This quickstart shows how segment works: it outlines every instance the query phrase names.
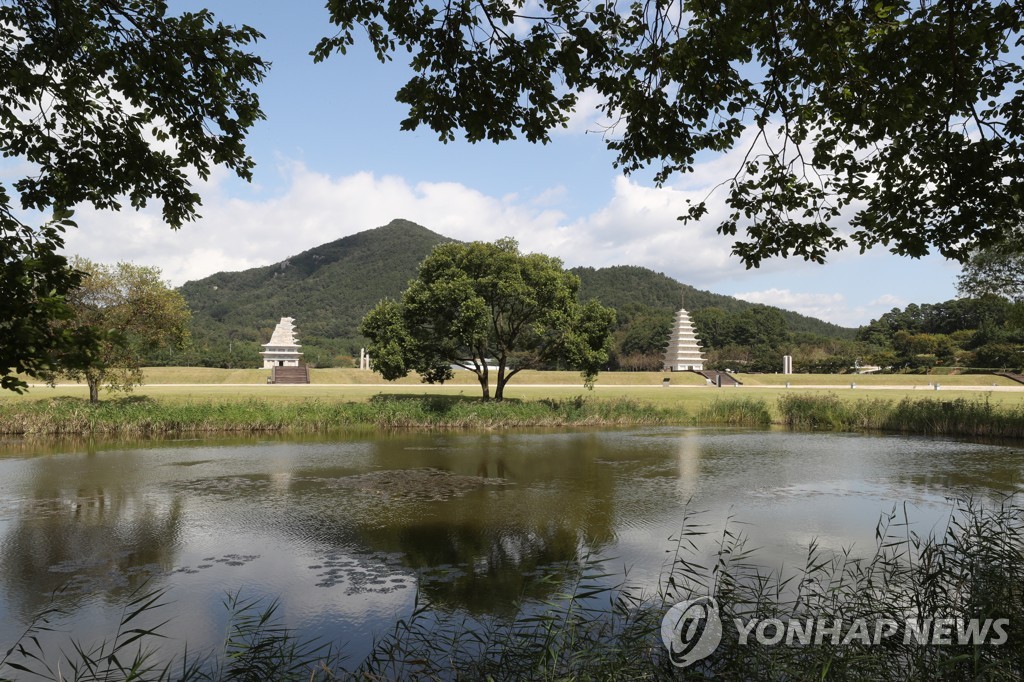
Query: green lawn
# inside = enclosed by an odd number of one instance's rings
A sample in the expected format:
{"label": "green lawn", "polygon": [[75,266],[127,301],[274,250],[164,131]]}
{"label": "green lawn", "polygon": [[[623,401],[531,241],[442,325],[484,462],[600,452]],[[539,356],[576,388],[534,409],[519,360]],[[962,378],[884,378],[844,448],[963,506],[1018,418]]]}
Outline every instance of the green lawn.
{"label": "green lawn", "polygon": [[[938,383],[943,386],[1016,386],[1024,389],[1023,385],[1006,378],[990,375],[922,375],[902,374],[892,375],[808,374],[736,374],[737,378],[746,386],[784,386],[787,381],[793,386],[821,385],[847,387],[853,382],[861,386],[913,386],[926,387],[930,384]],[[144,369],[147,384],[242,384],[265,385],[271,371],[263,369],[228,369],[192,367],[157,367]],[[696,374],[687,372],[603,372],[598,377],[598,386],[661,386],[663,379],[669,378],[672,386],[704,386],[707,380]],[[311,380],[314,385],[337,384],[388,384],[380,375],[370,371],[347,368],[327,368],[311,370]],[[582,387],[582,379],[577,371],[537,371],[527,370],[515,375],[510,385],[560,385]],[[454,378],[445,385],[478,386],[476,375],[466,371],[457,371]],[[413,375],[397,381],[391,385],[421,386],[418,376]]]}
{"label": "green lawn", "polygon": [[784,386],[787,381],[793,386],[820,385],[833,385],[849,387],[850,383],[855,383],[859,386],[919,386],[924,387],[937,383],[941,386],[1017,386],[1024,389],[1024,385],[1007,378],[993,375],[929,375],[907,374],[864,374],[860,375],[846,374],[841,375],[831,374],[736,374],[737,379],[745,385],[754,386]]}
{"label": "green lawn", "polygon": [[[997,404],[1015,405],[1024,404],[1024,385],[1017,390],[977,391],[942,388],[938,391],[921,388],[897,388],[881,390],[839,388],[831,389],[766,387],[745,387],[719,388],[704,386],[679,387],[604,385],[600,383],[591,392],[578,385],[532,386],[512,382],[506,389],[506,398],[532,400],[544,398],[562,398],[582,395],[598,399],[629,398],[656,405],[677,408],[693,414],[703,404],[719,398],[744,397],[764,400],[773,410],[779,395],[796,392],[814,395],[834,394],[845,400],[879,399],[896,401],[906,398],[940,398],[944,400],[963,398],[970,400],[988,399]],[[289,385],[273,386],[264,384],[245,386],[229,386],[214,384],[182,386],[152,384],[136,388],[133,394],[171,401],[234,401],[257,397],[292,402],[312,399],[351,401],[364,401],[375,395],[388,394],[415,395],[452,395],[479,396],[479,387],[475,385],[452,385],[396,384],[383,386]],[[33,400],[64,396],[88,397],[85,386],[62,386],[55,389],[47,387],[34,387],[21,396],[9,393],[0,400]],[[101,400],[111,395],[101,391]]]}

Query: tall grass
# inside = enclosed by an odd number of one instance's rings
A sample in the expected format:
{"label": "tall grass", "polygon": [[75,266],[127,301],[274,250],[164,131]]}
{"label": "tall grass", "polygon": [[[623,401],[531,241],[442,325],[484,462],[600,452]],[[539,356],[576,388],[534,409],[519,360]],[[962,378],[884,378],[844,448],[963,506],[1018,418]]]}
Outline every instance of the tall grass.
{"label": "tall grass", "polygon": [[837,396],[794,393],[779,397],[776,416],[764,399],[745,397],[718,398],[702,405],[693,416],[676,407],[658,406],[630,399],[575,398],[486,402],[463,396],[378,395],[363,403],[313,399],[292,402],[260,399],[176,402],[143,397],[130,397],[93,404],[77,398],[0,402],[0,434],[30,434],[46,436],[94,435],[128,437],[183,433],[252,432],[314,433],[353,427],[398,428],[463,428],[486,429],[532,427],[649,425],[695,423],[699,425],[764,426],[777,422],[798,429],[879,430],[919,434],[1024,439],[1024,405],[1000,406],[986,399],[972,400],[907,399],[897,402],[880,399],[843,400]]}
{"label": "tall grass", "polygon": [[[275,616],[276,605],[232,597],[225,602],[232,619],[222,650],[160,657],[159,628],[136,625],[142,615],[163,607],[161,590],[134,595],[113,638],[96,648],[74,645],[70,651],[47,651],[32,629],[0,660],[0,680],[17,671],[52,680],[380,680],[384,679],[617,680],[721,679],[794,680],[1016,680],[1024,678],[1024,506],[1014,497],[987,507],[968,499],[956,502],[945,530],[923,537],[911,531],[906,511],[896,507],[878,522],[874,552],[867,556],[825,552],[812,542],[802,566],[785,574],[766,570],[732,526],[720,530],[708,564],[700,560],[711,530],[699,524],[699,516],[686,519],[675,543],[674,558],[655,591],[634,587],[604,571],[602,562],[585,557],[576,562],[565,592],[543,603],[523,603],[513,617],[470,622],[456,613],[418,601],[412,613],[377,641],[370,655],[348,668],[332,648],[296,638]],[[716,599],[724,626],[722,643],[711,655],[684,670],[675,669],[661,640],[661,620],[670,604],[706,594]],[[885,619],[903,624],[908,618],[1006,619],[1006,642],[961,643],[954,634],[949,644],[924,644],[898,635],[875,641],[846,637],[856,618],[872,625]],[[743,643],[736,625],[776,618],[783,626],[807,618],[840,625],[840,635],[800,645],[763,643],[753,636]]]}
{"label": "tall grass", "polygon": [[52,607],[43,612],[0,660],[0,682],[13,682],[12,671],[36,679],[75,682],[134,682],[178,680],[192,682],[236,681],[241,682],[326,680],[336,679],[330,669],[339,667],[341,660],[328,643],[302,639],[282,623],[277,614],[278,600],[244,599],[237,592],[226,596],[223,604],[228,613],[228,627],[221,650],[165,656],[159,645],[164,637],[161,631],[168,621],[146,624],[167,606],[165,589],[149,589],[144,585],[129,596],[113,635],[93,645],[72,639],[70,650],[49,651],[41,636],[54,631],[50,623],[62,613]]}
{"label": "tall grass", "polygon": [[144,434],[219,432],[319,432],[351,426],[453,428],[492,428],[534,426],[662,424],[679,418],[669,410],[626,399],[610,400],[591,400],[580,397],[562,400],[484,402],[458,396],[381,396],[363,402],[311,400],[288,402],[259,399],[179,402],[159,401],[146,397],[133,397],[92,404],[80,399],[66,398],[0,404],[0,433],[51,435],[93,434],[128,436]]}
{"label": "tall grass", "polygon": [[778,409],[784,424],[791,427],[806,429],[850,430],[880,428],[880,424],[892,409],[893,402],[881,399],[864,399],[857,401],[844,400],[833,394],[824,395],[794,394],[780,396],[778,400]]}
{"label": "tall grass", "polygon": [[778,407],[783,423],[793,428],[845,430],[876,430],[929,435],[984,437],[1003,439],[1024,439],[1024,406],[998,406],[986,399],[970,400],[906,399],[896,402],[879,399],[852,401],[845,401],[834,395],[821,396],[794,394],[779,397]]}
{"label": "tall grass", "polygon": [[768,405],[763,400],[746,397],[718,399],[702,405],[697,415],[697,424],[705,424],[739,426],[769,426],[772,422],[772,416]]}

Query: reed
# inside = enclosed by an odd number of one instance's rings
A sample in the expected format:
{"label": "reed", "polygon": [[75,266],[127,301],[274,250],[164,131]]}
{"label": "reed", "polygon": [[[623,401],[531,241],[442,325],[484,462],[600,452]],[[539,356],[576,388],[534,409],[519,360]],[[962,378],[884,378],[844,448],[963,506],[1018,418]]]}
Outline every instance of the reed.
{"label": "reed", "polygon": [[533,426],[579,426],[663,424],[679,418],[679,413],[627,399],[591,400],[582,397],[558,400],[484,402],[459,396],[423,396],[381,395],[364,402],[327,401],[316,399],[292,402],[257,399],[183,402],[161,401],[146,397],[132,397],[92,404],[76,398],[0,403],[0,433],[58,436],[73,435],[131,436],[170,433],[239,432],[320,432],[355,426],[370,426],[380,428],[473,428],[488,429]]}
{"label": "reed", "polygon": [[987,398],[972,400],[960,398],[954,400],[926,399],[906,399],[896,402],[879,399],[853,401],[843,400],[835,395],[809,395],[793,394],[779,397],[778,410],[785,425],[799,429],[875,430],[927,435],[977,437],[1024,440],[1024,405],[996,405]]}
{"label": "reed", "polygon": [[972,400],[958,399],[951,401],[930,400],[920,401],[902,400],[893,407],[879,427],[884,430],[935,435],[950,435],[1020,440],[1024,438],[1024,406],[996,406],[988,400]]}
{"label": "reed", "polygon": [[769,426],[772,422],[772,416],[768,405],[764,400],[746,397],[719,399],[702,405],[698,412],[696,420],[698,424],[740,426]]}

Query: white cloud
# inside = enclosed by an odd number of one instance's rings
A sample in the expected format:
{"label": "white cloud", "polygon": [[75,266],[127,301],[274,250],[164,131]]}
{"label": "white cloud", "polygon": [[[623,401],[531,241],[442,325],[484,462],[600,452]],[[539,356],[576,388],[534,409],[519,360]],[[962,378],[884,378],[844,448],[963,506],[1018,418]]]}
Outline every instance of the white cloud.
{"label": "white cloud", "polygon": [[904,307],[908,304],[903,298],[890,294],[885,294],[869,302],[869,306],[886,307],[890,309],[894,307]]}
{"label": "white cloud", "polygon": [[891,294],[884,294],[865,304],[852,304],[844,293],[832,292],[797,292],[783,288],[770,288],[765,290],[736,293],[732,295],[737,298],[751,302],[769,305],[793,311],[844,326],[853,327],[863,325],[870,319],[875,319],[895,307],[902,307],[907,304],[900,298]]}
{"label": "white cloud", "polygon": [[741,274],[743,269],[730,258],[728,243],[708,227],[684,226],[675,219],[680,206],[690,193],[672,189],[645,188],[621,177],[614,182],[612,198],[601,210],[572,222],[557,208],[565,189],[553,187],[534,197],[492,197],[454,181],[411,184],[401,178],[363,172],[336,179],[295,162],[284,166],[287,187],[281,195],[266,198],[258,188],[246,189],[247,198],[230,197],[221,182],[208,183],[199,189],[205,198],[201,220],[175,233],[162,224],[155,206],[140,212],[101,212],[81,208],[77,217],[82,229],[69,233],[67,251],[102,261],[127,260],[161,266],[165,276],[176,284],[224,270],[235,270],[273,263],[306,249],[403,217],[459,240],[493,240],[507,235],[518,239],[523,249],[559,255],[569,265],[642,264],[704,286],[728,273]]}
{"label": "white cloud", "polygon": [[735,293],[735,297],[751,302],[769,305],[791,310],[807,315],[831,321],[846,315],[848,311],[847,301],[844,295],[839,293],[817,293],[795,292],[788,289],[771,288],[766,290]]}
{"label": "white cloud", "polygon": [[[282,191],[272,194],[262,187],[245,185],[221,171],[197,188],[204,198],[203,219],[174,233],[161,222],[158,207],[118,213],[81,209],[76,217],[81,227],[67,234],[67,250],[101,262],[124,260],[161,267],[166,278],[176,285],[221,271],[232,271],[274,263],[305,250],[403,217],[454,239],[491,241],[508,235],[517,238],[523,250],[560,256],[567,266],[641,265],[689,284],[717,291],[747,290],[738,297],[772,304],[845,325],[859,325],[903,302],[896,296],[860,286],[866,270],[879,273],[868,278],[892,289],[902,268],[890,269],[892,258],[883,254],[860,256],[848,251],[835,256],[827,267],[792,259],[770,259],[759,269],[746,270],[730,252],[732,238],[720,236],[714,230],[726,210],[720,199],[709,202],[709,214],[698,224],[684,224],[677,220],[687,200],[704,199],[712,182],[697,188],[692,180],[685,186],[654,188],[620,176],[593,192],[610,195],[602,207],[584,216],[567,216],[559,207],[571,200],[563,186],[548,187],[532,196],[492,196],[457,182],[409,183],[405,178],[362,172],[336,178],[296,162],[281,163]],[[798,281],[805,293],[791,288]]]}

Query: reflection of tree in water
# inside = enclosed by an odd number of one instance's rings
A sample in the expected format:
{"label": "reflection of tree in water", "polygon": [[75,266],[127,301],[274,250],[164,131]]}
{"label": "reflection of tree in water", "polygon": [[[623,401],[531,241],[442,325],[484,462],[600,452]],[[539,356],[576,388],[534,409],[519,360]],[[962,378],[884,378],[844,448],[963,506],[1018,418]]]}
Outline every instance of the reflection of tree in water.
{"label": "reflection of tree in water", "polygon": [[[110,453],[99,457],[92,451],[88,456],[40,457],[31,461],[31,490],[22,489],[24,496],[8,503],[13,516],[0,548],[0,576],[10,600],[26,617],[50,605],[73,610],[85,596],[102,595],[113,604],[152,575],[172,568],[183,518],[180,498],[160,499],[140,493],[143,487],[140,459],[132,452]],[[59,590],[52,604],[50,595]]]}
{"label": "reflection of tree in water", "polygon": [[[460,497],[418,505],[416,513],[404,515],[401,522],[360,529],[361,543],[372,551],[398,553],[406,565],[420,574],[420,590],[435,604],[464,609],[472,613],[495,613],[510,610],[520,598],[546,598],[559,591],[582,552],[598,552],[614,540],[616,471],[600,462],[606,447],[595,434],[579,434],[563,439],[544,439],[542,453],[527,439],[488,434],[475,439],[463,435],[458,441],[462,452],[445,449],[421,452],[416,462],[462,475],[475,475],[490,481],[499,476],[507,485],[483,486]],[[401,463],[394,452],[382,447],[376,460],[386,467]],[[472,445],[473,453],[467,456],[467,444]]]}
{"label": "reflection of tree in water", "polygon": [[558,590],[563,579],[569,577],[565,569],[577,560],[582,548],[579,535],[571,528],[555,524],[542,528],[487,529],[474,525],[454,525],[442,523],[425,523],[407,526],[400,531],[396,539],[407,565],[420,570],[419,589],[436,605],[461,608],[476,614],[511,612],[518,598],[545,598]]}

